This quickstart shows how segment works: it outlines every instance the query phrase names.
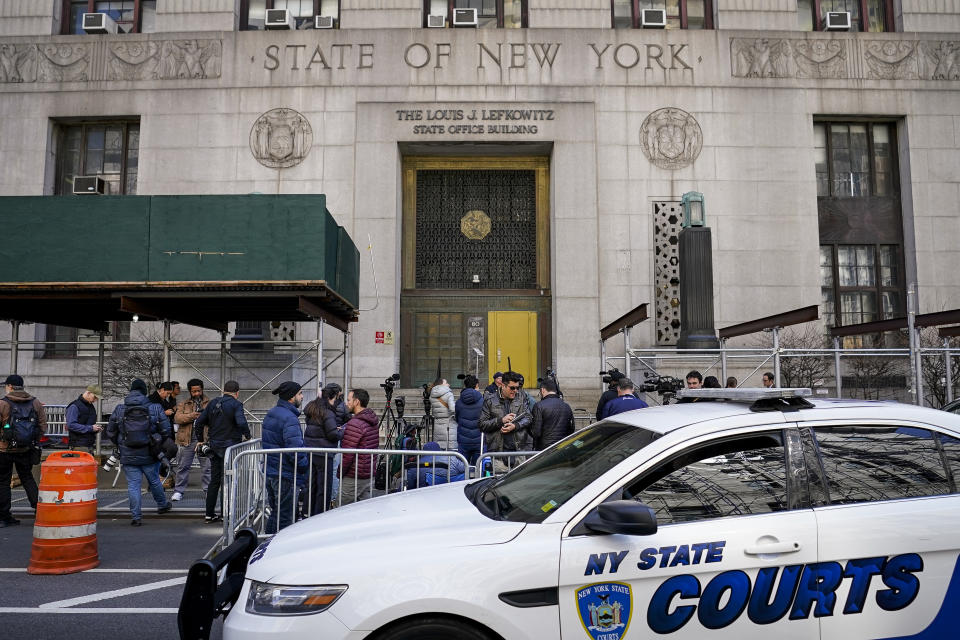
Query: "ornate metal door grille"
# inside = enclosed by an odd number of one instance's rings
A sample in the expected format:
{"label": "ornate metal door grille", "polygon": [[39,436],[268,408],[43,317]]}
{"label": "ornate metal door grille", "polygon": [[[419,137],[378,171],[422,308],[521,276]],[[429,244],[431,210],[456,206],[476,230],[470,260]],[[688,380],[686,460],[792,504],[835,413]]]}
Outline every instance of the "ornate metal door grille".
{"label": "ornate metal door grille", "polygon": [[[537,287],[536,200],[536,173],[532,170],[424,170],[417,170],[416,187],[416,288],[421,289],[459,289],[472,287],[473,275],[479,276],[479,287],[485,289],[532,289]],[[468,212],[481,211],[490,220],[488,233],[482,216],[472,213],[471,220],[480,218],[481,224],[465,228],[471,237],[465,235],[461,222]]]}
{"label": "ornate metal door grille", "polygon": [[676,345],[680,334],[679,269],[678,240],[683,215],[681,202],[654,202],[655,279],[656,322],[657,344],[663,346]]}

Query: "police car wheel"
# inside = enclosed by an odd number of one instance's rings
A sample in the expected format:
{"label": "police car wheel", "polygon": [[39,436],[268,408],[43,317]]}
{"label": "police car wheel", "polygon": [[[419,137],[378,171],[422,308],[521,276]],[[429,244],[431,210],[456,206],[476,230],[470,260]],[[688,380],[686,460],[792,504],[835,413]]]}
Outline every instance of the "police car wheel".
{"label": "police car wheel", "polygon": [[449,640],[453,638],[460,640],[496,640],[500,637],[467,623],[444,618],[434,617],[407,620],[392,626],[374,636],[375,640]]}

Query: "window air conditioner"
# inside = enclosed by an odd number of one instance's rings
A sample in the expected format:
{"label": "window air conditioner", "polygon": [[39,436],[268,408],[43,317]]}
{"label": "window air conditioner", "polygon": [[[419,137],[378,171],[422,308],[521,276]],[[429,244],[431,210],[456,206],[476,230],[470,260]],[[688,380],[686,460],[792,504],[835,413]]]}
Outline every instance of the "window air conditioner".
{"label": "window air conditioner", "polygon": [[118,27],[115,21],[109,17],[106,13],[82,13],[82,28],[85,33],[92,34],[118,34]]}
{"label": "window air conditioner", "polygon": [[105,194],[105,182],[100,176],[75,176],[73,184],[73,194],[78,195],[101,195]]}
{"label": "window air conditioner", "polygon": [[824,30],[827,31],[849,31],[851,28],[851,16],[850,12],[827,12],[825,17]]}
{"label": "window air conditioner", "polygon": [[316,29],[330,29],[334,28],[334,20],[333,16],[328,16],[319,15],[315,16],[314,27]]}
{"label": "window air conditioner", "polygon": [[662,29],[666,28],[666,14],[665,10],[655,9],[651,10],[645,9],[641,11],[641,27],[649,29]]}
{"label": "window air conditioner", "polygon": [[477,9],[473,8],[455,8],[453,11],[453,27],[477,27],[478,23],[477,16]]}
{"label": "window air conditioner", "polygon": [[294,30],[296,25],[293,15],[286,9],[266,9],[265,29],[272,30]]}
{"label": "window air conditioner", "polygon": [[429,28],[444,28],[446,25],[446,16],[442,15],[428,15],[427,26]]}

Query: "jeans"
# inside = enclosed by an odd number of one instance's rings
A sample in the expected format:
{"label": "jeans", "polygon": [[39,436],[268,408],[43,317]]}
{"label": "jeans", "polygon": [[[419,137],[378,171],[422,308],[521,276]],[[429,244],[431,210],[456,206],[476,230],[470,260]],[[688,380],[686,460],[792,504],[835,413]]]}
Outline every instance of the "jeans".
{"label": "jeans", "polygon": [[334,500],[333,487],[334,473],[336,466],[336,454],[313,454],[312,475],[310,515],[314,515],[324,512],[329,509],[330,502]]}
{"label": "jeans", "polygon": [[[180,445],[177,457],[175,489],[176,492],[185,493],[188,485],[190,470],[196,454],[195,449],[198,440],[194,439],[189,446]],[[201,457],[200,461],[201,471],[201,487],[205,492],[210,484],[211,474],[211,465],[209,459]]]}
{"label": "jeans", "polygon": [[141,520],[141,487],[144,476],[148,483],[149,489],[159,509],[168,504],[158,472],[160,462],[148,465],[123,465],[122,468],[127,480],[129,505],[133,520]]}
{"label": "jeans", "polygon": [[32,465],[30,461],[32,451],[17,453],[0,453],[0,520],[8,520],[12,519],[11,510],[11,490],[10,485],[14,466],[32,508],[36,509],[38,498],[38,487],[32,473]]}
{"label": "jeans", "polygon": [[209,458],[210,476],[209,484],[207,489],[205,510],[207,518],[216,516],[216,507],[218,498],[220,498],[224,466],[225,449],[213,449]]}
{"label": "jeans", "polygon": [[458,452],[465,457],[470,465],[475,465],[478,458],[480,454],[480,448],[478,444],[476,448],[464,448],[462,445],[458,448]]}
{"label": "jeans", "polygon": [[[268,477],[266,486],[270,512],[266,522],[265,534],[274,534],[292,524],[294,520],[294,496],[297,490],[295,481],[287,478],[273,477]],[[280,493],[278,506],[278,493]]]}

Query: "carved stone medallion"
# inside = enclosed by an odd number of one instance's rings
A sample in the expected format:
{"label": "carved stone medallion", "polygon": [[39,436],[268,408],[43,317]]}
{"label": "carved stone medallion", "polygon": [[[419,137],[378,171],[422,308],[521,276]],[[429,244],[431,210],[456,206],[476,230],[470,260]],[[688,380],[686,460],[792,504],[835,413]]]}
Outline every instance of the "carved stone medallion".
{"label": "carved stone medallion", "polygon": [[460,224],[461,233],[470,240],[482,240],[491,232],[491,221],[488,215],[484,212],[480,210],[471,210],[462,217]]}
{"label": "carved stone medallion", "polygon": [[251,129],[249,143],[254,157],[263,165],[270,168],[288,168],[298,165],[307,156],[312,145],[313,132],[309,121],[301,114],[293,109],[277,108],[264,113],[256,120]]}
{"label": "carved stone medallion", "polygon": [[702,131],[696,119],[690,114],[678,108],[668,107],[653,111],[644,121],[640,130],[640,144],[648,160],[660,168],[670,170],[681,169],[690,165],[696,160],[702,150]]}

